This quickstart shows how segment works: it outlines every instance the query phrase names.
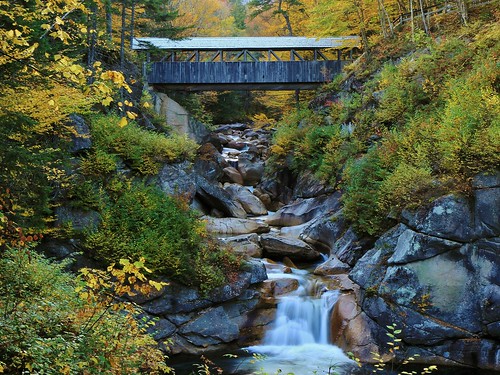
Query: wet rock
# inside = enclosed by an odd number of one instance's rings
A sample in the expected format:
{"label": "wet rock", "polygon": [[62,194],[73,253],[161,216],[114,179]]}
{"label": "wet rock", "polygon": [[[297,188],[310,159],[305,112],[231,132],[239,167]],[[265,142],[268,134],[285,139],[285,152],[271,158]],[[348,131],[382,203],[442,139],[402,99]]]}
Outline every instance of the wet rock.
{"label": "wet rock", "polygon": [[340,207],[340,193],[336,193],[332,195],[315,198],[311,198],[300,200],[285,206],[273,214],[266,218],[266,222],[270,225],[281,226],[290,226],[299,225],[307,222],[318,216],[331,212],[337,211]]}
{"label": "wet rock", "polygon": [[299,286],[298,280],[293,278],[281,278],[277,279],[267,280],[263,283],[262,290],[263,294],[269,297],[278,297],[291,292],[297,290]]}
{"label": "wet rock", "polygon": [[266,255],[272,258],[279,258],[288,257],[293,260],[302,260],[309,261],[317,259],[320,257],[320,253],[316,251],[306,243],[300,240],[277,236],[272,234],[265,234],[261,236],[261,244]]}
{"label": "wet rock", "polygon": [[242,271],[249,272],[250,274],[250,283],[251,285],[259,283],[267,279],[268,278],[266,268],[264,264],[261,260],[254,259],[250,259],[245,262],[242,266]]}
{"label": "wet rock", "polygon": [[234,200],[238,201],[247,213],[253,215],[258,216],[267,214],[267,210],[261,200],[254,195],[249,189],[240,185],[234,184],[230,184],[225,187],[225,189],[231,196]]}
{"label": "wet rock", "polygon": [[148,333],[153,334],[153,338],[158,341],[163,340],[173,335],[176,330],[176,325],[164,318],[161,318],[153,322],[155,323],[147,329]]}
{"label": "wet rock", "polygon": [[208,231],[216,233],[225,234],[237,234],[260,233],[266,233],[270,230],[269,226],[265,223],[254,220],[247,219],[231,218],[214,218],[206,217],[207,224],[206,226]]}
{"label": "wet rock", "polygon": [[189,162],[182,162],[184,163],[170,164],[165,164],[158,174],[156,183],[165,194],[172,196],[182,196],[187,198],[191,203],[196,193],[196,185],[195,178],[192,166]]}
{"label": "wet rock", "polygon": [[200,176],[196,176],[197,192],[197,196],[203,204],[209,207],[215,208],[225,213],[226,215],[239,218],[244,218],[248,215],[239,202],[233,201],[229,193],[228,193],[223,189]]}

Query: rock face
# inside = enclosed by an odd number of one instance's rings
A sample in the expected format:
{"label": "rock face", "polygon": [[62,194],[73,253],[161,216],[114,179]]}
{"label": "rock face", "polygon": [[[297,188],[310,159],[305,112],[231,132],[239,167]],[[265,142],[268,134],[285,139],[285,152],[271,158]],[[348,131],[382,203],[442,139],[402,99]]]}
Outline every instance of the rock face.
{"label": "rock face", "polygon": [[[362,289],[358,303],[359,313],[366,315],[365,326],[371,326],[371,334],[376,341],[383,341],[384,328],[390,324],[395,324],[402,329],[402,345],[420,355],[419,362],[466,366],[499,371],[500,333],[500,232],[498,209],[500,205],[500,174],[492,176],[478,176],[474,182],[474,193],[471,199],[448,195],[436,200],[429,207],[420,209],[414,213],[405,212],[405,221],[383,235],[375,244],[355,265],[349,276]],[[347,350],[356,349],[361,353],[361,343],[351,344],[346,340],[338,341]],[[346,334],[337,327],[335,333],[341,336]]]}
{"label": "rock face", "polygon": [[207,224],[206,226],[208,231],[215,233],[222,234],[229,234],[234,235],[238,234],[259,233],[267,233],[270,229],[268,225],[264,223],[255,220],[232,218],[216,218],[206,217]]}
{"label": "rock face", "polygon": [[74,128],[74,133],[72,134],[71,138],[70,153],[77,154],[90,149],[92,146],[92,141],[89,127],[83,118],[75,114],[71,114],[69,117],[70,121],[70,126]]}
{"label": "rock face", "polygon": [[259,287],[261,282],[268,279],[263,262],[252,260],[245,265],[237,280],[231,283],[215,289],[206,295],[201,295],[198,290],[172,283],[150,297],[136,296],[132,298],[135,302],[139,303],[150,318],[155,318],[156,324],[150,329],[157,339],[164,341],[172,337],[173,344],[167,350],[173,354],[182,352],[196,354],[218,349],[226,344],[238,342],[245,345],[241,332],[250,330],[253,323],[252,318],[260,299]]}

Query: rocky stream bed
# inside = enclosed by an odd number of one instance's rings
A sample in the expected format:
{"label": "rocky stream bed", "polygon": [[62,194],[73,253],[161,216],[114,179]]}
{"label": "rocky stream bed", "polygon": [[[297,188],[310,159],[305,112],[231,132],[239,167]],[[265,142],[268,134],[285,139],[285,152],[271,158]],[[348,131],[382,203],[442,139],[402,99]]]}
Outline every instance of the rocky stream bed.
{"label": "rocky stream bed", "polygon": [[[403,220],[378,239],[359,237],[343,217],[340,192],[327,187],[306,171],[296,177],[286,170],[265,174],[271,131],[252,128],[244,123],[221,126],[205,138],[194,163],[166,164],[150,182],[158,185],[167,195],[183,195],[207,222],[207,229],[247,260],[236,281],[202,296],[197,290],[173,283],[152,296],[136,299],[148,316],[157,320],[153,335],[170,355],[187,354],[198,355],[214,352],[230,353],[249,346],[251,352],[263,353],[278,359],[271,371],[292,361],[289,356],[295,352],[304,365],[319,363],[316,369],[293,367],[297,375],[315,369],[328,372],[328,368],[320,368],[336,357],[336,362],[350,363],[344,353],[351,352],[363,362],[373,362],[373,351],[390,360],[386,325],[394,324],[401,329],[402,352],[397,361],[410,354],[419,354],[417,362],[473,371],[500,371],[500,302],[499,239],[500,173],[476,176],[471,197],[444,196],[413,212],[405,211]],[[292,305],[313,304],[333,294],[325,308],[309,308],[323,314],[325,322],[320,330],[317,325],[308,333],[319,331],[318,336],[301,341],[296,337],[290,341],[275,341],[268,335],[280,325],[279,318],[285,319],[278,337],[282,338],[297,329],[280,309],[285,301]],[[315,322],[322,319],[308,314],[303,320]],[[324,362],[319,362],[320,353],[329,353]],[[313,345],[301,352],[304,344]],[[252,373],[250,368],[238,373]]]}

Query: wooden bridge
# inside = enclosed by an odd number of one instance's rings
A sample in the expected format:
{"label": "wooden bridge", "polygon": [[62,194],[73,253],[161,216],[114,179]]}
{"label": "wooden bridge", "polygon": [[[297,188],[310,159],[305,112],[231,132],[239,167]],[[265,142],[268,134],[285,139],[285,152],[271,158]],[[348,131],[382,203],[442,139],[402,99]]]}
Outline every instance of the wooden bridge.
{"label": "wooden bridge", "polygon": [[[301,37],[248,37],[226,38],[193,38],[181,40],[174,40],[158,38],[133,38],[132,49],[148,51],[144,72],[149,84],[157,89],[194,91],[217,90],[296,90],[315,89],[320,85],[330,81],[341,72],[343,66],[350,61],[342,52],[359,47],[359,38],[355,36],[349,37],[325,38],[320,39]],[[160,61],[151,62],[152,54],[161,56]],[[330,58],[333,52],[335,59]]]}

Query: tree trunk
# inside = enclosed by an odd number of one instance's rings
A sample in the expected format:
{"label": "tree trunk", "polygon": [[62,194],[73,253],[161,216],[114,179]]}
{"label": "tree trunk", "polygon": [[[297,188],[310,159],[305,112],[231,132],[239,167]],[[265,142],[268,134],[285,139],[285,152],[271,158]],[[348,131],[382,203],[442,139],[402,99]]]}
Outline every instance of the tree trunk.
{"label": "tree trunk", "polygon": [[104,5],[105,9],[106,29],[106,34],[109,42],[112,42],[112,0],[106,0]]}
{"label": "tree trunk", "polygon": [[133,40],[134,36],[135,18],[135,12],[136,0],[132,0],[131,9],[130,31],[130,45],[132,45]]}
{"label": "tree trunk", "polygon": [[410,0],[410,9],[411,27],[412,39],[414,42],[415,38],[415,28],[414,17],[413,4],[413,0]]}
{"label": "tree trunk", "polygon": [[126,0],[122,0],[121,19],[121,28],[120,49],[120,67],[122,71],[124,70],[125,50],[126,27]]}
{"label": "tree trunk", "polygon": [[467,25],[468,19],[468,12],[467,5],[465,1],[466,0],[457,0],[457,5],[459,13],[461,17],[462,21],[464,25]]}
{"label": "tree trunk", "polygon": [[293,36],[293,31],[291,23],[288,12],[284,10],[283,9],[283,0],[279,0],[278,4],[278,8],[277,13],[281,14],[283,17],[285,21],[286,26],[288,33],[289,36]]}
{"label": "tree trunk", "polygon": [[366,25],[364,11],[363,4],[362,0],[354,0],[353,3],[356,9],[360,23],[360,31],[363,48],[366,54],[368,60],[371,56],[369,44],[366,31]]}
{"label": "tree trunk", "polygon": [[89,69],[93,70],[93,65],[95,61],[96,50],[97,32],[97,11],[98,7],[96,2],[92,2],[89,8],[90,12],[88,22],[88,26],[87,30],[88,34],[88,48],[87,65]]}
{"label": "tree trunk", "polygon": [[422,20],[424,28],[425,33],[428,35],[430,34],[426,18],[425,13],[424,7],[423,0],[419,0],[419,4],[420,4]]}

